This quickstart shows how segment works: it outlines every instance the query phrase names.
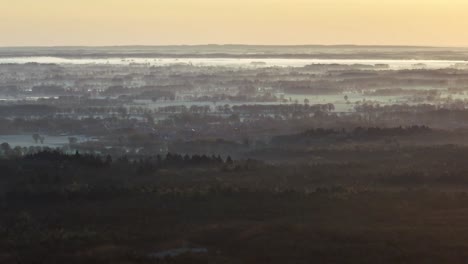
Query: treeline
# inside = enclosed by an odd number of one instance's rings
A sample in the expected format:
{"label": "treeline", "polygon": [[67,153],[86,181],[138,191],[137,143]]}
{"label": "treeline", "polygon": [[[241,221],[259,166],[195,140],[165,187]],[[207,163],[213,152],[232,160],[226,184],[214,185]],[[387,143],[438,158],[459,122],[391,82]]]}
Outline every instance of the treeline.
{"label": "treeline", "polygon": [[357,127],[351,130],[345,129],[332,129],[318,128],[310,129],[299,134],[275,136],[271,141],[274,144],[287,144],[304,143],[304,140],[315,139],[325,139],[333,137],[337,137],[351,139],[372,139],[378,137],[395,137],[417,135],[433,132],[433,130],[426,126],[421,126],[413,125],[415,126],[401,127],[403,126],[389,128],[373,127]]}
{"label": "treeline", "polygon": [[335,108],[334,104],[329,103],[327,104],[316,104],[312,105],[306,104],[292,104],[270,105],[244,105],[232,106],[232,110],[234,113],[245,114],[276,114],[287,115],[295,113],[304,113],[327,112],[332,112]]}
{"label": "treeline", "polygon": [[135,165],[144,164],[150,164],[163,167],[170,166],[184,166],[191,165],[195,166],[200,165],[233,163],[232,157],[228,156],[224,159],[219,155],[201,155],[197,154],[191,155],[186,154],[184,155],[172,153],[168,153],[165,155],[161,155],[149,156],[144,159],[131,159],[125,156],[114,158],[110,155],[103,156],[99,154],[86,153],[82,154],[77,151],[73,154],[68,154],[58,150],[50,150],[43,150],[36,153],[28,154],[18,158],[28,161],[42,161],[55,162],[70,161],[98,166],[109,165],[113,163],[130,163]]}
{"label": "treeline", "polygon": [[405,136],[418,134],[431,132],[433,130],[428,127],[423,125],[424,126],[413,125],[415,126],[401,127],[403,126],[389,128],[371,127],[367,128],[359,127],[355,128],[351,133],[351,135],[358,136],[366,136],[370,137],[381,136]]}
{"label": "treeline", "polygon": [[229,155],[225,160],[220,156],[216,156],[198,155],[199,154],[192,155],[184,154],[186,155],[167,153],[166,156],[157,155],[153,157],[149,157],[142,159],[135,160],[133,163],[136,166],[138,174],[142,174],[152,172],[164,168],[176,168],[203,167],[208,167],[212,166],[217,167],[224,165],[232,165],[234,162]]}
{"label": "treeline", "polygon": [[[186,169],[197,169],[223,171],[231,171],[241,169],[238,161],[233,161],[230,156],[224,158],[220,156],[194,155],[184,155],[169,153],[165,155],[148,156],[143,158],[130,158],[126,156],[115,157],[89,153],[83,153],[67,154],[57,150],[45,150],[37,153],[20,156],[0,156],[0,196],[4,190],[8,193],[17,192],[39,193],[48,192],[60,192],[72,188],[87,188],[91,186],[102,188],[131,185],[138,183],[138,178],[156,180],[163,170],[170,170],[178,173]],[[252,166],[251,162],[243,167],[245,169],[247,165]]]}
{"label": "treeline", "polygon": [[27,104],[23,105],[1,105],[0,108],[0,116],[3,117],[18,117],[25,116],[29,117],[34,116],[44,116],[51,115],[55,114],[58,110],[56,107],[45,105],[38,105]]}
{"label": "treeline", "polygon": [[37,162],[44,162],[50,164],[58,164],[66,162],[71,162],[80,165],[92,167],[101,167],[113,165],[131,165],[144,170],[151,168],[155,170],[159,168],[178,167],[176,168],[214,165],[233,164],[234,162],[230,156],[223,158],[219,155],[201,155],[197,154],[191,155],[186,154],[184,155],[172,153],[168,153],[165,155],[148,156],[144,158],[130,158],[126,156],[122,156],[114,158],[110,155],[104,155],[89,153],[80,153],[77,151],[73,154],[68,154],[58,150],[47,149],[32,153],[23,155],[7,156],[3,147],[0,155],[4,163],[14,160],[19,164],[23,162],[28,162],[32,161]]}

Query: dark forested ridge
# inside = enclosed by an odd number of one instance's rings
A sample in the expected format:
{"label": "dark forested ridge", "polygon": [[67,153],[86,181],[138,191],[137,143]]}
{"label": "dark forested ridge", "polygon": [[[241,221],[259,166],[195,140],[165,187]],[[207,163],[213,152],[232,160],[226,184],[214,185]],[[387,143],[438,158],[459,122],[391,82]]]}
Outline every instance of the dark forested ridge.
{"label": "dark forested ridge", "polygon": [[[451,262],[465,259],[466,250],[462,243],[468,234],[464,228],[468,181],[467,148],[450,145],[379,148],[326,149],[304,152],[277,150],[296,159],[307,158],[308,163],[273,163],[250,159],[235,160],[228,156],[171,154],[139,157],[73,153],[68,154],[55,150],[47,150],[26,154],[13,153],[3,145],[3,157],[0,161],[1,178],[0,259],[5,263],[59,263],[65,261],[73,263],[194,263],[280,263],[310,259],[329,263],[366,263],[421,260],[421,253],[428,262]],[[408,135],[431,131],[424,127],[383,130],[374,128],[366,130],[362,128],[347,132],[351,134],[385,136],[399,134]],[[332,130],[308,130],[299,137],[325,137],[346,132]],[[180,255],[166,256],[171,250],[186,252]],[[362,250],[370,251],[364,255],[355,255]]]}

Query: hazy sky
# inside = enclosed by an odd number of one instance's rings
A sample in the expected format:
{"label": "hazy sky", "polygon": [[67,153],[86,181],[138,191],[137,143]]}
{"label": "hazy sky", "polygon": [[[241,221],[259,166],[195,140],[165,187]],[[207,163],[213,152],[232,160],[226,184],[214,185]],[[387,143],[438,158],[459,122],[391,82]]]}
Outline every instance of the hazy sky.
{"label": "hazy sky", "polygon": [[468,0],[0,0],[0,46],[63,45],[120,45],[137,44],[144,45],[230,43],[245,44],[385,44],[455,46],[468,46]]}

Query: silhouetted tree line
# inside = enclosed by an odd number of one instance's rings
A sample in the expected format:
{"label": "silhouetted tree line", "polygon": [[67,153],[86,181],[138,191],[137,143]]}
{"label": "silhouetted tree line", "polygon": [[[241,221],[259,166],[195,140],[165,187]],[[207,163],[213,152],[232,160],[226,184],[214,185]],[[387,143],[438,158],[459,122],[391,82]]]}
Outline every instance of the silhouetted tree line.
{"label": "silhouetted tree line", "polygon": [[97,167],[97,168],[106,166],[112,164],[112,157],[108,155],[104,159],[101,155],[86,153],[81,155],[78,151],[72,155],[64,153],[58,150],[46,150],[31,154],[27,154],[22,158],[26,161],[47,162],[52,164],[57,163],[59,164],[65,162],[73,162],[82,166],[91,167]]}
{"label": "silhouetted tree line", "polygon": [[429,127],[425,126],[421,126],[415,125],[416,126],[401,127],[403,126],[387,128],[375,127],[357,127],[353,130],[337,129],[327,129],[321,128],[311,129],[304,132],[299,135],[306,136],[326,136],[336,134],[344,134],[358,136],[395,136],[410,135],[433,131]]}
{"label": "silhouetted tree line", "polygon": [[30,104],[32,105],[6,105],[0,106],[0,116],[5,117],[18,117],[23,116],[27,117],[32,116],[42,116],[51,115],[55,114],[58,110],[57,108],[53,106],[41,105],[34,105]]}
{"label": "silhouetted tree line", "polygon": [[149,157],[130,160],[127,156],[122,156],[114,159],[111,155],[102,156],[98,154],[86,153],[82,154],[77,151],[73,154],[67,154],[59,150],[47,150],[43,150],[36,153],[19,156],[9,157],[4,155],[6,162],[16,158],[18,163],[31,161],[38,163],[43,162],[51,164],[60,164],[66,162],[73,162],[82,166],[98,168],[113,165],[127,165],[134,166],[137,170],[141,172],[163,168],[174,167],[179,168],[199,166],[212,166],[227,164],[231,164],[234,162],[229,155],[225,160],[219,155],[200,155],[196,154],[192,155],[185,154],[185,155],[170,153],[163,155],[149,156]]}
{"label": "silhouetted tree line", "polygon": [[389,128],[373,127],[357,127],[351,130],[341,129],[336,129],[314,128],[298,134],[290,135],[285,135],[273,137],[271,142],[274,144],[300,143],[304,140],[311,139],[324,139],[329,137],[352,138],[358,138],[371,139],[377,137],[390,137],[407,136],[423,134],[432,132],[433,130],[426,126],[421,126],[413,125],[415,126],[401,127],[403,126]]}
{"label": "silhouetted tree line", "polygon": [[[132,159],[126,156],[115,157],[88,153],[67,154],[57,150],[47,150],[21,156],[0,156],[0,199],[2,194],[25,196],[45,195],[50,194],[55,197],[56,194],[62,194],[68,197],[74,193],[87,193],[93,190],[98,190],[99,196],[103,197],[119,188],[128,188],[139,182],[131,179],[140,176],[147,176],[156,177],[161,174],[163,169],[169,169],[178,175],[186,168],[199,168],[208,171],[227,171],[243,169],[248,169],[247,165],[252,166],[251,162],[241,167],[235,164],[231,157],[224,159],[220,156],[194,155],[184,155],[169,153],[165,155],[150,156],[140,159],[136,158]],[[172,180],[178,181],[178,176]]]}
{"label": "silhouetted tree line", "polygon": [[149,172],[154,171],[160,168],[166,168],[170,167],[179,168],[195,167],[200,166],[219,166],[225,164],[233,164],[232,157],[228,156],[225,161],[221,156],[217,156],[213,155],[212,156],[202,155],[194,154],[196,155],[189,155],[187,154],[183,155],[179,154],[167,153],[166,156],[157,155],[154,157],[149,157],[144,159],[140,159],[133,162],[137,167],[137,172],[140,174],[148,173]]}
{"label": "silhouetted tree line", "polygon": [[295,112],[302,113],[328,112],[332,111],[336,108],[333,104],[329,103],[327,104],[316,104],[312,105],[304,104],[294,104],[272,105],[262,105],[258,104],[254,105],[235,105],[231,107],[232,112],[240,114],[275,114],[288,115]]}
{"label": "silhouetted tree line", "polygon": [[403,136],[412,135],[430,132],[433,130],[428,127],[424,126],[413,125],[415,126],[401,127],[403,126],[389,128],[371,127],[366,128],[358,127],[352,131],[352,135],[369,136],[371,137],[376,136]]}

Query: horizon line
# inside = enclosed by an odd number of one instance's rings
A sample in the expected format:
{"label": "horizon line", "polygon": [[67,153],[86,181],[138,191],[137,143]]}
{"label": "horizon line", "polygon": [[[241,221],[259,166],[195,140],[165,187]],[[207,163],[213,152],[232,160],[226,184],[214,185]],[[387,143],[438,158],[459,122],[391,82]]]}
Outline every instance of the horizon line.
{"label": "horizon line", "polygon": [[209,43],[207,44],[163,44],[130,44],[114,45],[110,44],[102,45],[4,45],[6,46],[0,45],[0,48],[69,48],[114,48],[137,47],[191,47],[214,46],[225,46],[264,47],[371,47],[384,48],[388,47],[403,48],[468,48],[468,46],[448,45],[439,46],[435,45],[412,45],[390,44],[231,44],[221,44]]}

